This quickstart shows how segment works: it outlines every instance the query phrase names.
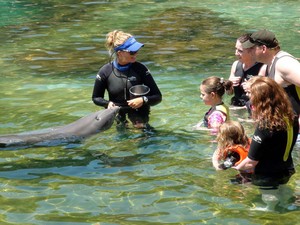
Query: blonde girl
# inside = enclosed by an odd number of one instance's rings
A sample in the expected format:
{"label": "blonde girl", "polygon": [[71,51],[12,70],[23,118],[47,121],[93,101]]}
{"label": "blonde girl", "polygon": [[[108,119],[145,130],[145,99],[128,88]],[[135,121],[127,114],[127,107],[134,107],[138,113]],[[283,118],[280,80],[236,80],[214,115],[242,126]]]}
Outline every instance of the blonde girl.
{"label": "blonde girl", "polygon": [[[235,121],[228,121],[219,126],[219,131],[217,136],[217,140],[218,146],[216,151],[214,152],[212,160],[214,166],[216,170],[220,170],[229,168],[233,165],[238,165],[239,162],[246,158],[250,144],[250,140],[247,136],[243,127],[239,122]],[[228,165],[224,164],[224,161],[230,156],[232,156],[232,161],[228,161]]]}

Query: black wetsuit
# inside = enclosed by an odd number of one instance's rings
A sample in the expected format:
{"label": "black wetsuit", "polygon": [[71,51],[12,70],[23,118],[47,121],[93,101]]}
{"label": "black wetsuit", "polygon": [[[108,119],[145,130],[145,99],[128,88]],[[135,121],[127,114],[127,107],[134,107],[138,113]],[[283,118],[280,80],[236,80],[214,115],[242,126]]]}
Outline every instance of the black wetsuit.
{"label": "black wetsuit", "polygon": [[[292,104],[292,106],[295,112],[299,115],[300,113],[300,87],[297,86],[293,84],[288,85],[290,86],[284,87],[284,88],[289,97]],[[267,76],[273,79],[274,79],[275,75],[275,70],[277,61],[281,58],[284,57],[290,57],[294,58],[293,56],[289,55],[282,55],[284,56],[276,57],[275,58],[273,62],[269,74],[267,68]]]}
{"label": "black wetsuit", "polygon": [[257,63],[252,66],[252,67],[244,71],[243,67],[243,63],[239,61],[236,66],[235,75],[237,77],[241,77],[241,80],[238,86],[234,86],[234,97],[232,97],[231,101],[231,105],[238,106],[244,106],[249,99],[241,84],[242,83],[248,80],[253,76],[257,76],[258,75],[261,68],[264,64],[262,63]]}
{"label": "black wetsuit", "polygon": [[[150,106],[153,106],[161,102],[162,96],[160,91],[147,67],[142,64],[137,62],[131,64],[126,70],[122,71],[116,69],[113,63],[107,63],[99,70],[95,81],[94,86],[92,97],[93,102],[97,105],[107,108],[109,101],[113,102],[116,106],[122,106],[119,112],[118,119],[122,122],[126,122],[126,114],[128,114],[128,118],[134,123],[138,122],[143,123],[148,123],[149,119],[150,110]],[[150,92],[145,96],[148,98],[148,102],[138,109],[133,109],[128,106],[127,102],[130,98],[129,90],[132,86],[140,84],[144,84],[150,88]],[[109,100],[104,99],[105,91],[109,92],[108,93]]]}
{"label": "black wetsuit", "polygon": [[[289,133],[286,131],[280,131],[256,128],[255,132],[253,136],[248,155],[249,158],[256,161],[259,161],[254,170],[252,177],[252,184],[264,187],[277,188],[278,185],[287,183],[292,174],[296,172],[295,171],[292,156],[293,147],[297,139],[298,132],[299,126],[297,117],[295,117],[294,123],[291,127],[291,129]],[[290,138],[288,141],[288,134]]]}

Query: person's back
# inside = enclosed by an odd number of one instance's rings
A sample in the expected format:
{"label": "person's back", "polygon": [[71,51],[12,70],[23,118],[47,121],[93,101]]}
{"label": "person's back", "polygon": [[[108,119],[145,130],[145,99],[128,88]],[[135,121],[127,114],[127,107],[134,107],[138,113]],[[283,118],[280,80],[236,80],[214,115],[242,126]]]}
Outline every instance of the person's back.
{"label": "person's back", "polygon": [[[237,170],[254,169],[252,177],[252,184],[259,186],[263,196],[262,200],[267,204],[267,209],[274,210],[278,203],[285,204],[286,202],[282,200],[280,194],[282,189],[295,171],[292,156],[293,148],[297,138],[299,126],[298,123],[298,117],[293,110],[292,106],[286,93],[280,85],[270,78],[266,77],[255,78],[250,88],[250,100],[255,110],[253,110],[253,118],[257,123],[252,139],[248,155],[241,163],[233,168]],[[270,201],[264,197],[266,194],[272,196],[272,200]]]}
{"label": "person's back", "polygon": [[[297,59],[288,53],[283,51],[278,51],[274,57],[272,63],[268,68],[267,72],[267,76],[274,80],[284,88],[288,95],[291,101],[294,110],[299,114],[300,114],[300,86],[296,84],[298,83],[296,82],[300,82],[300,80],[296,77],[292,80],[289,81],[287,77],[283,74],[287,73],[288,69],[286,68],[289,64],[292,68],[294,68],[292,73],[297,73],[298,70],[300,70],[300,63],[298,63]],[[296,67],[299,66],[299,68]],[[300,77],[300,72],[299,75]]]}

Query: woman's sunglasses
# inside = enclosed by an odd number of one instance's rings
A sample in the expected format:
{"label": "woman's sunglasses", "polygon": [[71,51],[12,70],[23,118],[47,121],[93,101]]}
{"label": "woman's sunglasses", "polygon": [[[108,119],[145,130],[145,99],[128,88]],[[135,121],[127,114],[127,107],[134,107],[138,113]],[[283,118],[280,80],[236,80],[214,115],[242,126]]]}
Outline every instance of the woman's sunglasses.
{"label": "woman's sunglasses", "polygon": [[134,51],[124,50],[122,51],[127,52],[131,55],[133,55],[137,54],[138,51]]}

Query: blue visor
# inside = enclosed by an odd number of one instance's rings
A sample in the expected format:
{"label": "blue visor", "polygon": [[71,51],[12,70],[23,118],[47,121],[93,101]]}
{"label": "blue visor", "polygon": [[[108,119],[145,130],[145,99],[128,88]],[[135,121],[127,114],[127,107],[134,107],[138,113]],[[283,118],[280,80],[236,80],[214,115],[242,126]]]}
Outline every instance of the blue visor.
{"label": "blue visor", "polygon": [[137,42],[134,37],[130,37],[130,38],[126,40],[123,44],[113,49],[117,52],[118,51],[126,50],[131,52],[135,52],[139,50],[140,48],[144,46],[144,44]]}

